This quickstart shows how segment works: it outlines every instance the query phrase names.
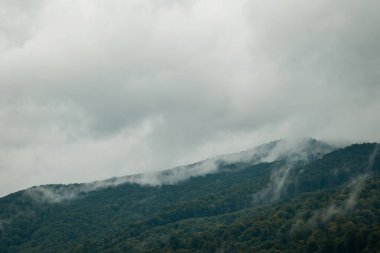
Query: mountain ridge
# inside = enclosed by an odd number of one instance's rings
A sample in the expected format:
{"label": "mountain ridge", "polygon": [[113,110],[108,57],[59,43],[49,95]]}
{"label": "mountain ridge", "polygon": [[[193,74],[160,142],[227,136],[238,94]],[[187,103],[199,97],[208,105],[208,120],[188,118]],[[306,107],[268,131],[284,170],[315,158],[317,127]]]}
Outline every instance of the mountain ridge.
{"label": "mountain ridge", "polygon": [[[275,161],[279,159],[296,161],[303,160],[315,159],[337,148],[330,145],[312,138],[304,138],[296,140],[278,140],[269,142],[248,150],[229,154],[221,155],[201,161],[187,165],[179,166],[169,169],[154,172],[117,177],[86,183],[60,184],[53,184],[34,186],[25,190],[38,199],[55,202],[73,198],[80,193],[84,193],[104,188],[111,187],[126,183],[136,183],[142,185],[146,185],[157,186],[165,184],[175,184],[193,177],[206,175],[212,173],[216,173],[220,172],[220,164],[226,164],[242,162],[248,162],[252,164]],[[62,191],[57,190],[58,185],[62,187]],[[293,150],[296,146],[297,151]]]}
{"label": "mountain ridge", "polygon": [[[153,186],[128,183],[84,193],[77,198],[55,202],[44,202],[38,201],[21,192],[0,199],[0,219],[2,226],[0,237],[0,252],[184,252],[237,252],[241,251],[270,252],[280,251],[285,252],[376,252],[376,238],[380,238],[380,215],[379,211],[380,181],[379,174],[380,170],[379,143],[355,144],[335,150],[315,159],[305,160],[280,160],[255,164],[246,160],[232,163],[220,163],[220,172],[195,177],[173,184]],[[358,245],[350,246],[350,236],[362,238]],[[340,228],[333,232],[329,230],[334,224]],[[360,234],[356,234],[356,227],[361,227]],[[332,235],[336,235],[337,241],[331,239]],[[317,237],[313,236],[317,231],[321,235]]]}

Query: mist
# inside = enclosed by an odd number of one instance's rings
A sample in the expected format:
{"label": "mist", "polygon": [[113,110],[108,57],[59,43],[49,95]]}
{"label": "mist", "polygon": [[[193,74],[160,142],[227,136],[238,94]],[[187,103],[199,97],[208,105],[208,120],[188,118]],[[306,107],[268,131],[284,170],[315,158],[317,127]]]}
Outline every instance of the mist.
{"label": "mist", "polygon": [[321,208],[314,211],[312,217],[306,220],[302,225],[298,224],[295,224],[292,229],[294,231],[305,229],[309,229],[309,230],[313,229],[319,225],[317,224],[325,224],[338,215],[344,216],[349,214],[353,210],[357,204],[360,192],[361,192],[365,185],[365,183],[369,176],[367,175],[361,175],[351,181],[351,183],[345,189],[349,191],[347,198],[339,203],[331,203],[326,207]]}
{"label": "mist", "polygon": [[198,177],[220,172],[222,167],[229,164],[240,163],[248,164],[251,166],[264,162],[269,163],[277,161],[287,161],[284,165],[277,168],[271,173],[270,180],[267,187],[254,195],[254,202],[259,202],[263,201],[270,202],[277,201],[282,197],[287,185],[297,180],[288,174],[300,162],[307,163],[311,157],[315,159],[319,158],[335,149],[335,147],[323,142],[319,142],[314,139],[302,138],[303,139],[283,140],[279,140],[264,144],[249,150],[237,153],[222,155],[195,163],[160,171],[154,171],[138,174],[112,178],[83,184],[55,185],[43,185],[26,189],[25,194],[37,201],[44,202],[57,203],[74,199],[78,197],[82,194],[111,187],[115,187],[127,183],[150,187],[159,187],[163,185],[174,185],[190,179],[194,177]]}

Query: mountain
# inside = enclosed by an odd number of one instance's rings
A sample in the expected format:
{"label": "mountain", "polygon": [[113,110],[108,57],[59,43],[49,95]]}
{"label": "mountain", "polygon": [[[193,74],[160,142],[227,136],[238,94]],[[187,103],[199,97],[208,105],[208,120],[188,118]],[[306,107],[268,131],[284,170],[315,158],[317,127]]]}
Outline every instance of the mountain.
{"label": "mountain", "polygon": [[380,160],[379,152],[380,144],[372,143],[356,144],[342,148],[337,148],[312,139],[306,139],[295,143],[282,140],[269,143],[247,151],[213,158],[201,162],[156,173],[115,178],[88,184],[56,185],[39,186],[14,193],[0,199],[0,252],[292,252],[379,252],[380,246]]}
{"label": "mountain", "polygon": [[36,187],[27,190],[27,194],[31,195],[35,199],[50,202],[58,202],[74,198],[81,194],[104,188],[117,186],[126,183],[135,183],[141,185],[158,186],[162,185],[175,184],[193,177],[206,175],[208,174],[217,173],[230,168],[230,166],[222,166],[220,165],[246,164],[253,165],[265,162],[271,162],[279,160],[285,160],[289,162],[302,161],[309,161],[320,157],[336,149],[334,146],[309,138],[289,141],[287,140],[279,140],[264,144],[250,150],[244,151],[237,153],[219,156],[195,163],[190,165],[182,166],[162,171],[128,176],[111,178],[106,180],[93,182],[84,184],[56,185],[48,185]]}

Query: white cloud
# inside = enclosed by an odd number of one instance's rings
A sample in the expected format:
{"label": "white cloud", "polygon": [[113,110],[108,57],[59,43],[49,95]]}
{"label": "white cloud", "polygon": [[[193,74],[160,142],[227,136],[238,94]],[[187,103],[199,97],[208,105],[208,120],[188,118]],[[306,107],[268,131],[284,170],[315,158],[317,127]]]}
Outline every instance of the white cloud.
{"label": "white cloud", "polygon": [[380,33],[377,28],[379,3],[375,1],[304,1],[298,0],[270,1],[169,1],[100,0],[62,1],[22,1],[0,0],[0,147],[2,159],[0,163],[0,195],[36,184],[59,182],[87,181],[98,178],[166,168],[199,160],[222,153],[246,149],[267,141],[280,138],[310,136],[325,139],[339,139],[380,141],[377,112],[380,107],[379,94]]}

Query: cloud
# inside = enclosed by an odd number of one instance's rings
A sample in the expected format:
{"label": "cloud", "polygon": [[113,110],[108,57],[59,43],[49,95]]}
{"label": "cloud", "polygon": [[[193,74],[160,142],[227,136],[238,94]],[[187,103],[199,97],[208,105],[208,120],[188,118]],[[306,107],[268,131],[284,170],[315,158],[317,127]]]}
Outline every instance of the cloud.
{"label": "cloud", "polygon": [[377,142],[374,146],[374,148],[372,152],[369,157],[368,164],[368,169],[366,170],[373,171],[374,164],[377,156],[380,149],[380,144],[378,143]]}
{"label": "cloud", "polygon": [[312,217],[307,220],[301,227],[296,224],[293,226],[292,230],[309,229],[313,229],[319,224],[323,224],[328,222],[336,216],[338,215],[342,215],[344,216],[354,209],[357,204],[359,196],[361,192],[365,185],[365,181],[369,178],[367,174],[364,174],[357,177],[348,184],[347,187],[350,191],[346,199],[340,203],[331,203],[328,207],[321,208],[315,211]]}
{"label": "cloud", "polygon": [[380,108],[379,71],[380,33],[377,28],[379,3],[375,1],[302,1],[298,0],[274,1],[173,1],[96,0],[64,1],[19,1],[1,0],[0,5],[0,195],[37,184],[91,181],[109,177],[164,169],[201,160],[220,154],[240,151],[274,139],[310,136],[322,139],[347,139],[351,141],[380,141],[378,127],[380,120],[376,115]]}
{"label": "cloud", "polygon": [[115,187],[127,183],[136,184],[144,186],[157,187],[157,186],[175,184],[186,180],[192,177],[201,176],[208,174],[217,172],[218,168],[217,161],[212,159],[211,160],[207,160],[191,165],[180,167],[158,172],[150,172],[146,173],[120,177],[115,177],[110,179],[81,184],[57,185],[44,185],[30,188],[25,191],[25,194],[34,200],[42,202],[56,203],[64,201],[68,201],[77,198],[81,196],[81,194],[90,192],[106,188]]}
{"label": "cloud", "polygon": [[20,0],[9,1],[7,0],[2,0],[0,3],[1,8],[0,13],[0,52],[6,51],[11,49],[15,47],[20,47],[33,36],[35,28],[33,23],[35,23],[42,5],[42,1],[38,0],[35,1],[29,0],[24,1]]}
{"label": "cloud", "polygon": [[161,171],[154,171],[137,174],[118,177],[81,184],[75,184],[43,185],[30,188],[25,191],[26,195],[37,201],[54,203],[71,200],[81,196],[82,194],[106,188],[115,187],[127,183],[153,187],[177,184],[193,177],[203,176],[221,171],[234,173],[234,171],[226,170],[225,165],[237,163],[245,163],[251,166],[262,162],[287,161],[287,164],[275,169],[271,175],[270,181],[266,188],[254,195],[254,201],[277,201],[283,194],[286,187],[293,180],[289,174],[294,167],[295,162],[305,162],[312,158],[317,158],[333,150],[333,146],[311,139],[301,139],[299,140],[280,140],[264,144],[247,151],[219,156],[188,165],[173,168]]}

